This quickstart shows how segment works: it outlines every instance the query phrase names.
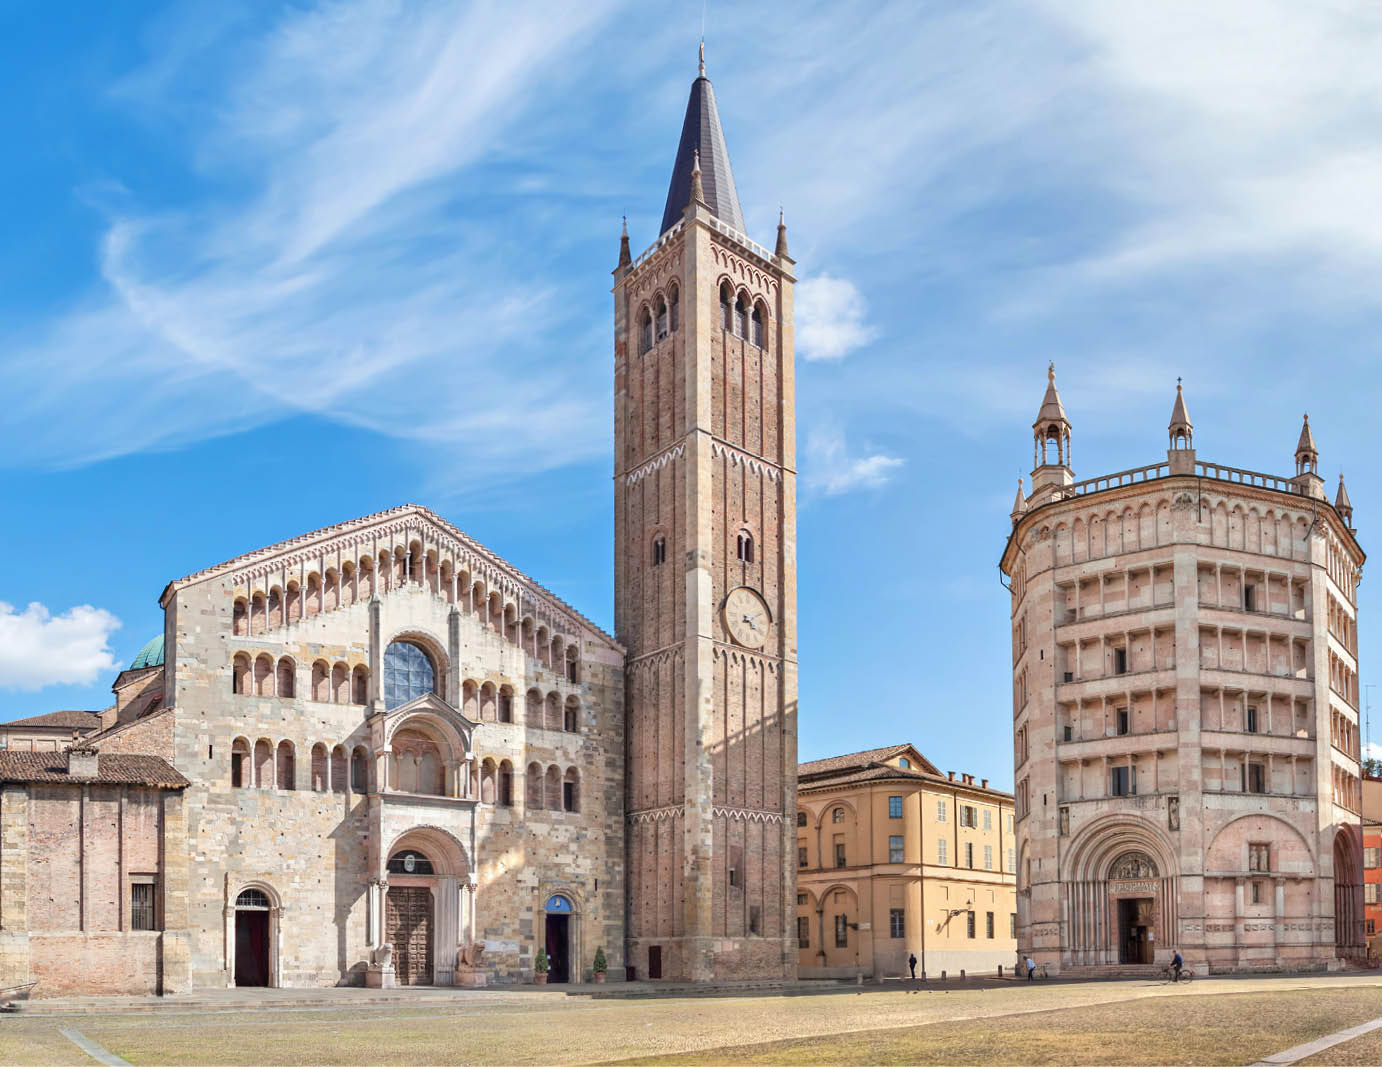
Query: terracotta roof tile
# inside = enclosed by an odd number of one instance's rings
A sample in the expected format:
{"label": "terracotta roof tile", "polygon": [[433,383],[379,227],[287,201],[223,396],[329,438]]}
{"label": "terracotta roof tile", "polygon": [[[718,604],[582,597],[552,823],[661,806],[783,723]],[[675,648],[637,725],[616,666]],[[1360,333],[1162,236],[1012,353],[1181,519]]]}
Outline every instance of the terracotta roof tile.
{"label": "terracotta roof tile", "polygon": [[80,710],[61,710],[20,719],[0,724],[0,728],[17,726],[30,727],[47,727],[81,729],[97,729],[100,725],[99,712]]}
{"label": "terracotta roof tile", "polygon": [[67,773],[67,752],[32,753],[0,751],[0,781],[10,782],[83,784],[90,783],[139,785],[177,789],[188,786],[190,782],[164,760],[157,756],[125,754],[101,754],[98,758],[98,774],[94,777],[74,777]]}
{"label": "terracotta roof tile", "polygon": [[[902,744],[883,748],[874,749],[798,764],[798,777],[837,771],[852,768],[862,768],[886,761],[906,751],[915,751],[915,746],[908,744]],[[918,756],[929,766],[935,768],[917,751]]]}

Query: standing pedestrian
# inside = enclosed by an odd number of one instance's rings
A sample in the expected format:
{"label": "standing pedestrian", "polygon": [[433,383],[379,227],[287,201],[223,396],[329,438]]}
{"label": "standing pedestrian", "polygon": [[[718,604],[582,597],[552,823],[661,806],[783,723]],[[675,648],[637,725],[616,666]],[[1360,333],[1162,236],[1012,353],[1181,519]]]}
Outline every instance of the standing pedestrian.
{"label": "standing pedestrian", "polygon": [[1034,980],[1036,965],[1032,957],[1028,954],[1025,960],[1025,964],[1027,972],[1027,979],[1029,982]]}
{"label": "standing pedestrian", "polygon": [[908,962],[910,969],[912,979],[915,980],[916,974],[917,959],[914,953],[909,954]]}

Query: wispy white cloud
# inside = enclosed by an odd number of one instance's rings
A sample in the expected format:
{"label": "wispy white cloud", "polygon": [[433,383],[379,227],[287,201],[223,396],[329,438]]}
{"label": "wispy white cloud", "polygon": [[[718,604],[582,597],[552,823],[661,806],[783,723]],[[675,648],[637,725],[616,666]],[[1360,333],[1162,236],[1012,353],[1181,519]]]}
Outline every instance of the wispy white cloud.
{"label": "wispy white cloud", "polygon": [[808,435],[801,466],[803,487],[808,491],[833,496],[856,490],[882,488],[905,463],[902,459],[882,452],[865,450],[865,454],[858,454],[848,447],[844,433],[834,427],[819,427]]}
{"label": "wispy white cloud", "polygon": [[862,294],[850,280],[822,274],[800,282],[795,291],[794,322],[798,353],[806,360],[837,360],[870,342],[877,334],[876,328],[865,322],[866,304]]}
{"label": "wispy white cloud", "polygon": [[113,671],[116,661],[108,643],[111,633],[122,625],[120,620],[107,611],[83,604],[54,617],[42,603],[32,602],[21,613],[8,603],[0,602],[0,689],[31,691],[55,684],[89,684]]}
{"label": "wispy white cloud", "polygon": [[[142,208],[132,195],[106,196],[109,225],[100,246],[102,290],[58,320],[30,328],[10,360],[18,387],[6,437],[12,462],[74,463],[191,440],[306,411],[403,437],[460,446],[452,459],[478,471],[497,455],[521,472],[588,459],[603,448],[608,412],[601,390],[572,386],[597,358],[595,351],[552,361],[550,341],[571,323],[569,283],[526,274],[482,202],[506,194],[485,187],[476,170],[504,151],[506,131],[525,122],[540,91],[553,89],[571,73],[552,57],[584,39],[609,12],[609,3],[523,5],[440,3],[413,9],[388,0],[357,0],[292,10],[273,30],[237,47],[241,70],[223,87],[212,124],[190,136],[187,161],[206,174],[234,173],[241,196],[213,190],[178,209]],[[118,99],[134,107],[175,94],[190,74],[160,59],[121,84]],[[199,29],[184,46],[167,49],[193,63],[207,47]]]}

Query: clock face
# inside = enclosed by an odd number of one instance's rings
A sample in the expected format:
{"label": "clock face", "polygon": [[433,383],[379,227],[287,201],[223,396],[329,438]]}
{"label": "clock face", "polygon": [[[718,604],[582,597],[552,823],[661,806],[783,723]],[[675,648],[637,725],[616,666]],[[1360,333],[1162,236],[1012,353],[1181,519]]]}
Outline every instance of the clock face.
{"label": "clock face", "polygon": [[740,645],[751,648],[761,648],[767,641],[771,624],[769,609],[763,598],[754,590],[743,586],[733,589],[727,596],[722,609],[725,626],[733,640]]}

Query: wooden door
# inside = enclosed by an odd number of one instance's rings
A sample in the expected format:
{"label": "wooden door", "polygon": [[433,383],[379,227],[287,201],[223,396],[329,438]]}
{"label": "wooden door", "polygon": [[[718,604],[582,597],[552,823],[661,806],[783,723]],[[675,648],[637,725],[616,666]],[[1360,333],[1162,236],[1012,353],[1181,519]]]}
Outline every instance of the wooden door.
{"label": "wooden door", "polygon": [[425,887],[401,886],[389,889],[387,897],[386,924],[386,939],[393,944],[393,958],[397,982],[408,985],[429,984],[433,982],[432,938],[432,902],[430,890]]}

